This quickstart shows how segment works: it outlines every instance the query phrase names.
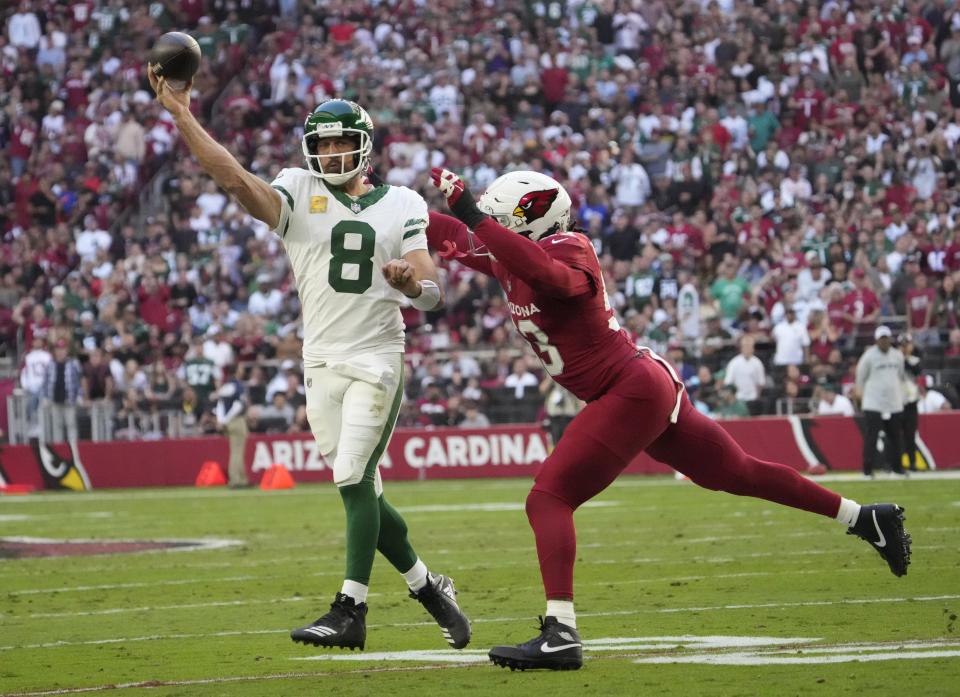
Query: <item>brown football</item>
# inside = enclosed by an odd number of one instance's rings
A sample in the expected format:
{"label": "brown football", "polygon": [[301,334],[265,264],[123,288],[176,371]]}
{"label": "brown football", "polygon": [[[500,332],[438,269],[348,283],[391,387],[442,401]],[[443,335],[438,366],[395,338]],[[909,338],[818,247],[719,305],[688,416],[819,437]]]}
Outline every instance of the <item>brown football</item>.
{"label": "brown football", "polygon": [[168,32],[159,37],[152,48],[150,55],[151,68],[157,77],[163,77],[170,81],[177,81],[184,84],[191,79],[199,67],[201,55],[199,44],[192,36],[181,32]]}

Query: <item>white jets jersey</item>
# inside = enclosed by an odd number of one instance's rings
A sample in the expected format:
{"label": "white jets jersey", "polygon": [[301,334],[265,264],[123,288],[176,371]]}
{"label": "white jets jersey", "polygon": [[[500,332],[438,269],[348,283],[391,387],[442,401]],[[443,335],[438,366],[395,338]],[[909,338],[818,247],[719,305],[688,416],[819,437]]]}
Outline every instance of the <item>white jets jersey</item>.
{"label": "white jets jersey", "polygon": [[275,232],[280,236],[290,260],[301,302],[304,325],[304,362],[308,367],[333,358],[342,358],[364,353],[391,353],[404,351],[404,327],[399,307],[404,296],[386,282],[380,270],[384,264],[414,250],[427,249],[425,229],[428,221],[428,206],[420,195],[406,187],[380,186],[355,199],[331,187],[305,169],[289,168],[281,171],[271,185],[281,194],[281,217]]}

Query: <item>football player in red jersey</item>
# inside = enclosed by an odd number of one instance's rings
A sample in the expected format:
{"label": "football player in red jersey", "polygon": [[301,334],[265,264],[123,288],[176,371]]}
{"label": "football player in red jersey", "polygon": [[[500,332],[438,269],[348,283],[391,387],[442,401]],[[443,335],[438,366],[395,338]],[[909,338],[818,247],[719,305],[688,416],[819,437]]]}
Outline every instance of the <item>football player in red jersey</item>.
{"label": "football player in red jersey", "polygon": [[747,454],[718,424],[694,409],[671,365],[651,350],[637,347],[619,325],[607,298],[597,257],[588,237],[568,230],[571,200],[560,184],[544,174],[525,171],[507,173],[493,182],[477,202],[456,173],[434,168],[431,180],[445,197],[454,217],[431,211],[427,238],[432,247],[476,270],[497,278],[505,290],[514,325],[530,344],[553,379],[588,404],[574,419],[540,469],[525,504],[534,535],[548,605],[540,635],[518,646],[495,646],[488,655],[495,664],[512,668],[577,669],[583,662],[573,603],[573,571],[576,549],[573,513],[579,506],[605,489],[642,450],[679,471],[702,487],[761,498],[836,519],[877,549],[895,575],[905,575],[910,557],[910,535],[904,531],[902,508],[893,504],[862,506],[808,480],[789,466],[761,461]]}

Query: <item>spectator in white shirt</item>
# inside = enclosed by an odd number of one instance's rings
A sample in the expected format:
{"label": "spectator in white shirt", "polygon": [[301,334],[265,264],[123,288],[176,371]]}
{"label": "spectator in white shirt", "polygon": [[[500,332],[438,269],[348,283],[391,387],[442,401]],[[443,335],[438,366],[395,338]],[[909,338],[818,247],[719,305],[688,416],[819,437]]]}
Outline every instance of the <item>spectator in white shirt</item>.
{"label": "spectator in white shirt", "polygon": [[53,356],[46,348],[46,335],[35,329],[32,339],[32,349],[23,357],[23,364],[20,374],[20,386],[26,393],[28,397],[26,414],[29,432],[34,435],[38,426],[36,417],[43,392],[44,378],[48,365],[54,361]]}
{"label": "spectator in white shirt", "polygon": [[920,396],[918,403],[918,413],[923,414],[929,414],[952,409],[951,404],[941,392],[931,389],[934,384],[934,378],[929,375],[922,375],[917,380]]}
{"label": "spectator in white shirt", "polygon": [[725,372],[724,383],[736,387],[736,398],[743,401],[752,401],[758,399],[766,380],[764,364],[754,354],[755,342],[753,337],[743,336],[740,341],[740,353],[729,361]]}
{"label": "spectator in white shirt", "polygon": [[618,205],[625,208],[638,208],[644,204],[651,193],[651,185],[649,177],[643,166],[635,161],[635,155],[632,147],[627,147],[623,150],[620,163],[613,167],[610,174],[612,181],[616,184],[615,197]]}
{"label": "spectator in white shirt", "polygon": [[83,262],[96,261],[98,250],[109,250],[112,244],[112,237],[108,232],[97,227],[96,218],[92,215],[87,215],[84,220],[84,229],[76,236],[75,243],[77,252]]}
{"label": "spectator in white shirt", "polygon": [[248,311],[252,314],[260,316],[274,316],[280,313],[283,305],[283,293],[273,286],[271,277],[265,274],[262,274],[257,277],[257,290],[251,294],[248,303]]}
{"label": "spectator in white shirt", "polygon": [[207,217],[220,216],[227,203],[227,198],[219,189],[213,180],[209,180],[205,186],[204,193],[197,197],[196,204]]}
{"label": "spectator in white shirt", "polygon": [[230,343],[226,341],[223,330],[217,323],[209,327],[206,333],[207,339],[203,345],[203,356],[215,364],[221,371],[226,366],[234,363],[234,352]]}
{"label": "spectator in white shirt", "polygon": [[831,415],[854,416],[855,412],[854,407],[849,398],[837,392],[836,386],[830,383],[825,383],[817,388],[819,395],[819,399],[817,403],[816,414],[822,416]]}
{"label": "spectator in white shirt", "polygon": [[792,207],[798,202],[804,202],[810,198],[812,194],[812,188],[810,182],[802,176],[800,166],[795,164],[790,167],[788,176],[783,179],[780,186],[780,203],[781,207]]}
{"label": "spectator in white shirt", "polygon": [[796,297],[805,302],[811,302],[818,298],[820,292],[832,278],[831,272],[824,268],[819,253],[814,250],[809,250],[805,256],[808,267],[799,271],[797,278],[797,288]]}
{"label": "spectator in white shirt", "polygon": [[41,35],[41,28],[36,14],[31,11],[31,0],[21,0],[19,11],[12,15],[8,22],[8,35],[11,45],[32,50],[38,47]]}
{"label": "spectator in white shirt", "polygon": [[806,327],[797,317],[796,312],[792,306],[788,306],[785,310],[785,317],[773,328],[772,335],[776,342],[776,349],[774,357],[774,363],[781,366],[786,365],[799,365],[807,362],[807,355],[809,350],[810,340]]}
{"label": "spectator in white shirt", "polygon": [[402,153],[398,153],[395,158],[395,163],[388,171],[384,181],[393,186],[404,186],[409,187],[414,186],[417,176],[417,172],[411,165],[406,155]]}
{"label": "spectator in white shirt", "polygon": [[515,398],[519,400],[523,398],[527,388],[538,388],[540,383],[536,376],[527,369],[526,359],[522,358],[516,358],[512,365],[512,372],[505,378],[504,387],[513,389]]}

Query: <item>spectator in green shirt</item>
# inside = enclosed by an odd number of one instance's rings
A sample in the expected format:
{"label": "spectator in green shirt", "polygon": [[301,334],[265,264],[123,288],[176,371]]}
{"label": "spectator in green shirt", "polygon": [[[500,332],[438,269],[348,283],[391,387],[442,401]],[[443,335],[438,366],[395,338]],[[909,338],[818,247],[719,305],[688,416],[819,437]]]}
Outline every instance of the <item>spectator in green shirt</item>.
{"label": "spectator in green shirt", "polygon": [[718,301],[722,315],[725,319],[734,320],[738,315],[750,290],[750,285],[746,280],[737,276],[735,263],[728,259],[721,263],[719,276],[710,287],[710,291],[713,297]]}
{"label": "spectator in green shirt", "polygon": [[745,403],[736,397],[736,387],[733,385],[724,385],[720,391],[720,402],[712,414],[716,418],[743,418],[749,416],[749,411]]}
{"label": "spectator in green shirt", "polygon": [[765,101],[754,102],[752,114],[747,119],[748,123],[750,146],[754,153],[758,153],[764,150],[767,144],[780,127],[780,123],[774,114],[769,111]]}

